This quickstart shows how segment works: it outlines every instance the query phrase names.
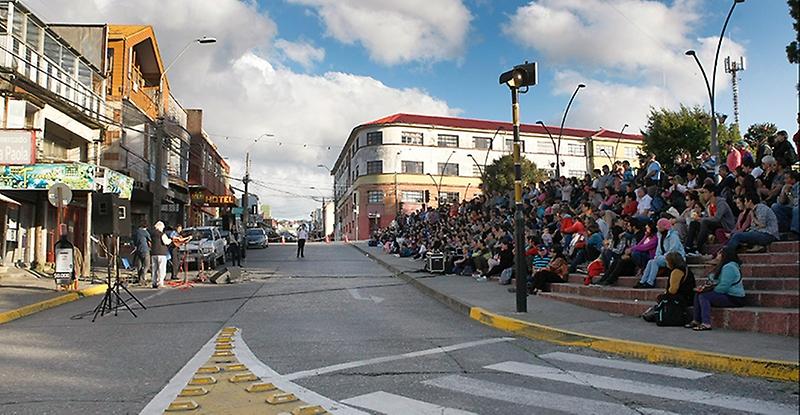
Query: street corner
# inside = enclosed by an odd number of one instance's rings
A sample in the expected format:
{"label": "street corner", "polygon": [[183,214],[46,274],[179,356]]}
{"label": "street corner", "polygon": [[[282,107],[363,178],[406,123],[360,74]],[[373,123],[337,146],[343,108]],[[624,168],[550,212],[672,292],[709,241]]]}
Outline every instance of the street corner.
{"label": "street corner", "polygon": [[84,297],[93,296],[105,293],[108,287],[106,284],[99,284],[78,290],[65,292],[59,295],[55,293],[53,298],[25,305],[9,310],[0,313],[0,324],[6,323],[43,311],[60,306],[67,303],[72,302]]}

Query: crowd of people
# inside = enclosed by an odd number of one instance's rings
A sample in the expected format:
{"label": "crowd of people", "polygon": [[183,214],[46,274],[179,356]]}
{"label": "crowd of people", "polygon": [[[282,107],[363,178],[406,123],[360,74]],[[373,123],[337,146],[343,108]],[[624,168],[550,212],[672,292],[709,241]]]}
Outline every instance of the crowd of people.
{"label": "crowd of people", "polygon": [[[526,186],[523,192],[525,246],[519,248],[525,251],[529,295],[548,288],[549,284],[568,281],[569,273],[584,274],[584,284],[615,285],[620,276],[637,276],[635,289],[654,289],[658,278],[665,278],[668,286],[663,295],[676,298],[687,306],[694,305],[694,318],[686,326],[698,330],[710,329],[710,306],[736,307],[745,303],[738,252],[763,252],[769,244],[780,239],[797,240],[800,233],[798,198],[800,194],[798,171],[791,169],[797,161],[797,155],[784,130],[772,137],[749,145],[743,142],[726,144],[720,165],[708,151],[695,158],[685,151],[678,153],[668,171],[653,153],[642,157],[636,170],[627,161],[617,162],[579,178],[559,177]],[[390,227],[375,232],[371,241],[393,255],[423,260],[430,252],[445,255],[446,272],[473,277],[480,282],[494,279],[509,285],[513,275],[514,252],[513,231],[514,200],[510,192],[486,192],[470,200],[433,207],[424,205],[416,212],[398,217]],[[717,265],[698,287],[687,265],[687,257],[698,257]]]}

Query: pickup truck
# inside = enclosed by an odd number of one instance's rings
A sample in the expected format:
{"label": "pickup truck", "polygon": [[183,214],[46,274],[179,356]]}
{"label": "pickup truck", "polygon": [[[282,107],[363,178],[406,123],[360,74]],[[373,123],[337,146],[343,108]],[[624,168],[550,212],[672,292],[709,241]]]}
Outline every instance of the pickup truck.
{"label": "pickup truck", "polygon": [[188,252],[187,262],[202,260],[209,268],[213,268],[218,264],[224,264],[225,260],[225,249],[226,241],[222,237],[219,228],[215,227],[196,227],[183,229],[182,236],[192,236],[192,239],[180,248],[181,255]]}

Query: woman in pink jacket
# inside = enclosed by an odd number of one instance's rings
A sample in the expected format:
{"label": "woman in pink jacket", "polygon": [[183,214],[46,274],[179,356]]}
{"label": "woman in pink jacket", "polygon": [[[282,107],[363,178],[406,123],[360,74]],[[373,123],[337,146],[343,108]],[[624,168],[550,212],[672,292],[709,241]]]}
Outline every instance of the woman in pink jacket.
{"label": "woman in pink jacket", "polygon": [[658,241],[657,235],[652,222],[645,223],[644,231],[644,235],[640,241],[631,248],[633,261],[636,265],[637,271],[636,277],[640,277],[648,261],[654,257]]}

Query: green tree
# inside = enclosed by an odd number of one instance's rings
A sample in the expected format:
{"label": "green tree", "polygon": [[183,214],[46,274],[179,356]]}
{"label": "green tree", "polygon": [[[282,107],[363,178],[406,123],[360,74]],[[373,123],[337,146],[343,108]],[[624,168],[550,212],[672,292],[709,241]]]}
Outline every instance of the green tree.
{"label": "green tree", "polygon": [[755,146],[764,139],[776,134],[777,132],[777,128],[775,124],[767,122],[768,123],[760,123],[751,125],[748,129],[744,136],[744,138],[751,146]]}
{"label": "green tree", "polygon": [[[513,190],[514,184],[514,167],[513,158],[510,154],[496,160],[491,164],[486,167],[484,174],[484,185],[488,191],[509,191]],[[523,185],[532,183],[536,183],[546,179],[547,175],[544,171],[540,170],[533,162],[523,156],[521,165],[522,169],[522,177]]]}
{"label": "green tree", "polygon": [[790,43],[786,48],[787,58],[790,63],[795,64],[800,63],[800,47],[798,43],[800,40],[800,0],[787,0],[791,16],[794,20],[793,26],[796,34],[795,36],[795,40]]}
{"label": "green tree", "polygon": [[[710,149],[710,140],[711,130],[709,114],[698,106],[690,108],[682,105],[678,111],[674,111],[667,109],[652,109],[648,119],[646,129],[642,132],[644,137],[644,151],[648,153],[654,153],[659,161],[668,168],[672,167],[675,156],[681,151],[686,150],[694,157],[698,156],[701,152]],[[717,136],[721,150],[726,142],[741,140],[740,134],[737,126],[719,123]],[[723,151],[721,157],[725,156]]]}

